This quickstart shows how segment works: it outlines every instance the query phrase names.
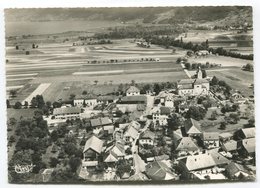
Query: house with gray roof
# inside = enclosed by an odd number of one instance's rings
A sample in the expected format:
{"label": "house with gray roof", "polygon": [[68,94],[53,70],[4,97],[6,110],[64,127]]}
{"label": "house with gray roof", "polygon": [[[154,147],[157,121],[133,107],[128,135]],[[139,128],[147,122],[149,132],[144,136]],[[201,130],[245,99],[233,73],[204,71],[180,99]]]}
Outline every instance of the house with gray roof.
{"label": "house with gray roof", "polygon": [[182,138],[175,142],[174,141],[175,149],[176,153],[178,157],[189,155],[191,155],[199,151],[200,149],[191,137],[182,137]]}
{"label": "house with gray roof", "polygon": [[140,91],[137,87],[133,86],[130,86],[126,91],[126,96],[133,96],[140,95]]}
{"label": "house with gray roof", "polygon": [[185,179],[194,179],[194,172],[201,174],[204,174],[211,173],[215,167],[219,167],[223,168],[224,167],[231,162],[226,158],[220,154],[214,151],[214,152],[205,153],[201,153],[197,155],[191,155],[179,160],[179,168],[181,169],[182,177]]}
{"label": "house with gray roof", "polygon": [[[103,147],[104,141],[103,141],[94,135],[92,135],[86,142],[84,147],[83,154],[84,158],[83,159],[84,162],[91,162],[92,165],[93,161],[94,161],[95,165],[96,164],[98,160],[98,155],[99,157],[103,150]],[[86,163],[84,164],[87,166],[88,163]]]}
{"label": "house with gray roof", "polygon": [[188,118],[190,119],[185,120],[184,125],[184,131],[187,137],[188,136],[194,137],[199,136],[199,138],[202,134],[201,128],[201,124],[197,121],[192,118]]}
{"label": "house with gray roof", "polygon": [[215,132],[203,132],[201,136],[201,139],[205,148],[207,149],[218,148],[219,146],[219,133]]}
{"label": "house with gray roof", "polygon": [[80,117],[81,109],[78,107],[67,107],[63,106],[65,107],[55,108],[54,107],[53,113],[53,117],[54,115],[55,119],[73,119],[78,118]]}

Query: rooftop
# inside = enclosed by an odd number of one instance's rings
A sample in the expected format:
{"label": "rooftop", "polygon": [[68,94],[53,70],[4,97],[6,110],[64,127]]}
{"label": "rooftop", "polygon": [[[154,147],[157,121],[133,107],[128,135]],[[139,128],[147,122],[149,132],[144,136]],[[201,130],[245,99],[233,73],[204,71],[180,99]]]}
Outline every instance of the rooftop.
{"label": "rooftop", "polygon": [[91,122],[92,127],[101,126],[112,124],[112,121],[107,117],[101,117],[103,118],[92,119],[90,120]]}
{"label": "rooftop", "polygon": [[140,92],[140,91],[137,87],[133,86],[130,86],[127,90],[126,92],[129,93]]}
{"label": "rooftop", "polygon": [[53,111],[53,115],[57,115],[70,114],[81,113],[81,109],[78,107],[62,107],[60,108],[55,108]]}
{"label": "rooftop", "polygon": [[204,141],[209,140],[219,140],[219,133],[215,132],[204,132],[202,135],[202,137]]}
{"label": "rooftop", "polygon": [[102,150],[103,144],[104,142],[95,136],[94,135],[92,136],[86,141],[83,152],[88,151],[86,150],[91,149],[100,154]]}

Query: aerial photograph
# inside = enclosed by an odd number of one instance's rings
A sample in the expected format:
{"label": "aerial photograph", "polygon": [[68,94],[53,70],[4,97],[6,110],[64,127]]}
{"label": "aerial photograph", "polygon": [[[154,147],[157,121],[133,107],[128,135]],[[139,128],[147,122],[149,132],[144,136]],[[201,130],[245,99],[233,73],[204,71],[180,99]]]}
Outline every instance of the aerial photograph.
{"label": "aerial photograph", "polygon": [[8,180],[9,184],[157,184],[172,184],[252,182],[256,182],[254,72],[253,31],[252,6],[170,6],[166,7],[46,8],[8,8],[4,10],[5,24],[5,55],[7,128]]}

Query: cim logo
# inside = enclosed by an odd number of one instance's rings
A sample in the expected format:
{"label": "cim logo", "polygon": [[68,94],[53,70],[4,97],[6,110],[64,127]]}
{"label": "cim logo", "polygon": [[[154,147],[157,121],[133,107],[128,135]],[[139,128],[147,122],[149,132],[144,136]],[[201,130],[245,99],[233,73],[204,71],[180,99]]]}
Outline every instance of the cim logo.
{"label": "cim logo", "polygon": [[17,164],[19,165],[15,165],[15,172],[18,173],[28,173],[32,172],[32,169],[36,166],[32,164],[28,165],[21,165]]}

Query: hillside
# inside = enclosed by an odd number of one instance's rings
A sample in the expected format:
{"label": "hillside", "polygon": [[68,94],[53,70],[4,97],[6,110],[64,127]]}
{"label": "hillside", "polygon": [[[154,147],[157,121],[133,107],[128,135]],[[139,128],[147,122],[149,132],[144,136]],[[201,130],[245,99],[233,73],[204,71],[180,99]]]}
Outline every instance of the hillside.
{"label": "hillside", "polygon": [[155,23],[159,24],[162,23],[169,24],[173,23],[194,22],[204,23],[207,22],[215,22],[222,25],[227,25],[234,24],[238,21],[252,23],[252,7],[224,6],[226,7],[156,7],[134,8],[136,7],[128,8],[75,8],[67,9],[69,8],[37,9],[5,9],[5,18],[7,22],[34,21],[38,22],[41,21],[52,21],[75,20],[114,20],[120,22],[133,22],[139,20],[144,23]]}

